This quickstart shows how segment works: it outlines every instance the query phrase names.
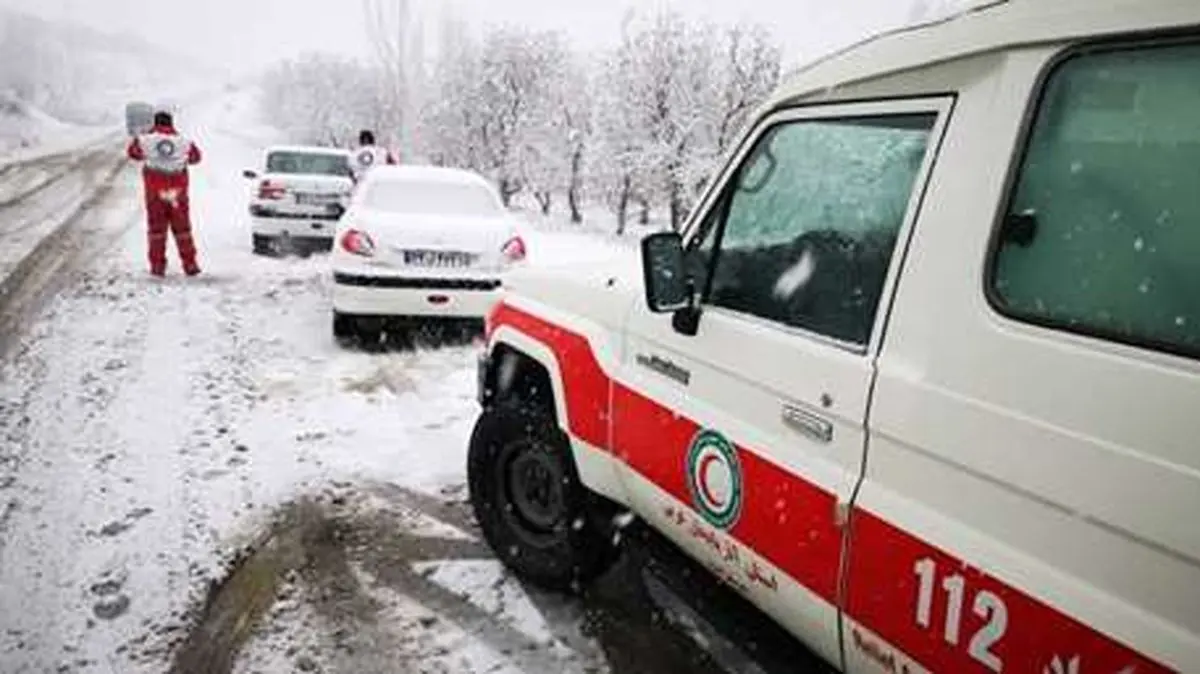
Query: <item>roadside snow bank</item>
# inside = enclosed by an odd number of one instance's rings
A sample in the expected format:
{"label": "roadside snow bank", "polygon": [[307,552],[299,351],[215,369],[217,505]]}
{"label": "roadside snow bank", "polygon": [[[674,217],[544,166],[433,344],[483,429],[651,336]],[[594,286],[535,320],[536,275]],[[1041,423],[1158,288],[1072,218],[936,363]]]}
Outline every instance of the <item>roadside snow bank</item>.
{"label": "roadside snow bank", "polygon": [[18,161],[30,161],[40,156],[88,146],[109,135],[115,136],[120,130],[115,127],[79,126],[65,123],[49,115],[8,92],[0,92],[0,165]]}

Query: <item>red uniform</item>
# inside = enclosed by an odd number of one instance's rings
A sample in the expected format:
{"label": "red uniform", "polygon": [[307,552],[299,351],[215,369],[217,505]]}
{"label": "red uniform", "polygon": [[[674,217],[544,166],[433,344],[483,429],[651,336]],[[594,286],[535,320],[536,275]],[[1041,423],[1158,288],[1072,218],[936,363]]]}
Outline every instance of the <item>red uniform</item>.
{"label": "red uniform", "polygon": [[397,165],[396,157],[388,150],[376,145],[364,145],[354,150],[352,160],[352,172],[355,182],[360,182],[371,168],[382,164]]}
{"label": "red uniform", "polygon": [[168,125],[157,125],[148,133],[135,137],[126,149],[129,158],[143,163],[143,177],[148,226],[149,261],[152,274],[163,275],[166,267],[166,242],[169,230],[174,236],[185,274],[192,275],[199,273],[196,249],[191,231],[188,190],[189,186],[188,166],[201,162],[201,153],[198,146]]}

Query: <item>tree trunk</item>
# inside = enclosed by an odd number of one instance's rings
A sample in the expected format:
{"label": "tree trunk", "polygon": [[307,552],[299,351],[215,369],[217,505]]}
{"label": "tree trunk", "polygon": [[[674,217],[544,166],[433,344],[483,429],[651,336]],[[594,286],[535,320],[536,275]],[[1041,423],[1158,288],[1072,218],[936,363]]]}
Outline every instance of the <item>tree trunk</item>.
{"label": "tree trunk", "polygon": [[622,179],[621,184],[621,188],[619,193],[617,213],[618,224],[616,233],[619,237],[624,234],[626,229],[628,208],[631,197],[631,178],[626,174]]}
{"label": "tree trunk", "polygon": [[549,215],[552,203],[552,196],[550,192],[546,191],[534,191],[534,197],[538,204],[543,215]]}
{"label": "tree trunk", "polygon": [[676,181],[672,179],[669,192],[669,216],[671,229],[677,232],[680,228],[681,222],[686,214],[686,209],[683,201],[682,186]]}
{"label": "tree trunk", "polygon": [[583,219],[580,209],[579,198],[579,193],[581,185],[581,174],[583,151],[582,147],[577,147],[574,152],[571,159],[571,173],[567,197],[570,210],[571,223],[582,223]]}
{"label": "tree trunk", "polygon": [[649,224],[650,218],[650,211],[651,209],[649,199],[643,196],[638,198],[640,207],[639,224],[644,226]]}
{"label": "tree trunk", "polygon": [[516,181],[510,178],[502,178],[499,182],[499,189],[503,204],[506,208],[511,206],[511,198],[521,190]]}

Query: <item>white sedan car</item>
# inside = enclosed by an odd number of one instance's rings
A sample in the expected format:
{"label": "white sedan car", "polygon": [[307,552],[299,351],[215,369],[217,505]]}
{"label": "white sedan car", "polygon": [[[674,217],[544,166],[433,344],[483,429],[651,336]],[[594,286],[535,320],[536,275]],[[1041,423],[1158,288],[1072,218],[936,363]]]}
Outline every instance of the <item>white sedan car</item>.
{"label": "white sedan car", "polygon": [[454,169],[419,166],[381,166],[373,169],[356,189],[350,208],[338,225],[332,258],[333,278],[333,333],[340,340],[377,333],[388,319],[460,319],[479,324],[498,298],[506,271],[525,260],[526,248],[516,221],[490,183],[476,173]]}
{"label": "white sedan car", "polygon": [[336,223],[345,210],[353,187],[348,151],[336,148],[279,146],[268,149],[265,155],[263,174],[253,170],[244,171],[244,177],[258,181],[249,203],[254,253],[264,255],[276,255],[291,250],[304,254],[317,250],[327,250],[331,247]]}

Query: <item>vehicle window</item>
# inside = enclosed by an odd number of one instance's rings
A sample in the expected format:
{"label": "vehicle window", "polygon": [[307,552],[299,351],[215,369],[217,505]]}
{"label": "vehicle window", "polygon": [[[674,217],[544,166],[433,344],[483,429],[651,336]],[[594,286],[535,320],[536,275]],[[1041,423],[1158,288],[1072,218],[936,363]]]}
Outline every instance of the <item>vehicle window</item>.
{"label": "vehicle window", "polygon": [[705,291],[704,284],[708,277],[708,271],[711,267],[717,236],[720,230],[719,226],[724,216],[726,199],[720,196],[699,225],[686,253],[687,270],[694,284],[694,291],[699,293]]}
{"label": "vehicle window", "polygon": [[268,155],[267,164],[267,172],[277,174],[297,174],[343,176],[349,177],[351,173],[348,159],[346,156],[323,153],[277,152],[273,152]]}
{"label": "vehicle window", "polygon": [[369,185],[364,196],[364,204],[368,209],[402,213],[428,215],[482,217],[494,217],[504,212],[497,196],[485,186],[473,184],[430,181],[380,181]]}
{"label": "vehicle window", "polygon": [[897,235],[903,223],[936,118],[934,112],[864,118],[796,121],[772,127],[759,141],[728,188],[724,223],[707,303],[814,332],[845,342],[862,345],[868,341]]}
{"label": "vehicle window", "polygon": [[1011,315],[1047,325],[1184,354],[1200,355],[1200,92],[1195,74],[1200,71],[1200,44],[1128,50],[1078,56],[1061,65],[1049,80],[1001,232],[992,271],[991,294],[998,308]]}

